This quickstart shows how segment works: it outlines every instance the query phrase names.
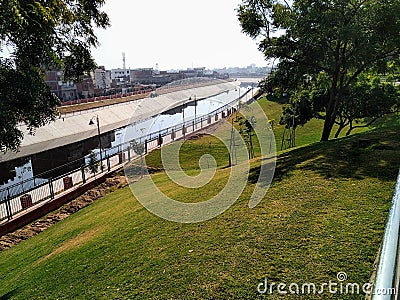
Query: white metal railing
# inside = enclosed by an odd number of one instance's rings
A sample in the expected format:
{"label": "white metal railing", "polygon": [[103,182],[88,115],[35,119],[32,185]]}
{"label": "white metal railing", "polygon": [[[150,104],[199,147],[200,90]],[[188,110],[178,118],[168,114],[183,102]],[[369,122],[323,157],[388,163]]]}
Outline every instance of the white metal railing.
{"label": "white metal railing", "polygon": [[400,213],[400,172],[397,181],[385,231],[380,256],[373,292],[372,299],[375,300],[398,299],[399,277],[399,253]]}

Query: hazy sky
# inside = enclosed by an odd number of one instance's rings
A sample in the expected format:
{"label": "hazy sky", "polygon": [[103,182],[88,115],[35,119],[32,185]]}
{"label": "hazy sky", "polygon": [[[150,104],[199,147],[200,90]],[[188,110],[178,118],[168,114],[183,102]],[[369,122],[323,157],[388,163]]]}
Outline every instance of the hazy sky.
{"label": "hazy sky", "polygon": [[177,69],[192,67],[205,67],[209,69],[234,66],[247,66],[253,63],[259,66],[267,66],[262,54],[258,51],[256,42],[242,33],[235,11],[241,0],[135,0],[106,0],[105,10],[109,15],[111,22],[111,27],[105,30],[96,30],[101,45],[92,51],[98,65],[104,65],[108,68],[122,68],[122,52],[126,52],[126,66],[131,68],[154,67],[158,64],[160,70]]}

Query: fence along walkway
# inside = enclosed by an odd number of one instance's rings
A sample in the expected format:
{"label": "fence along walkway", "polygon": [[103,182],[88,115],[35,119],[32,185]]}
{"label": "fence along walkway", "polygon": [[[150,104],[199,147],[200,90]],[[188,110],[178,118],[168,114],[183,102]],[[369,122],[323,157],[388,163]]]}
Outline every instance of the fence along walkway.
{"label": "fence along walkway", "polygon": [[[112,148],[102,150],[103,161],[101,163],[103,166],[103,170],[99,170],[99,173],[91,173],[89,167],[91,162],[86,162],[87,157],[82,158],[85,162],[80,168],[72,170],[54,178],[46,179],[39,178],[40,175],[30,178],[8,187],[0,189],[0,224],[11,220],[16,215],[27,209],[46,201],[53,201],[59,195],[66,192],[79,185],[84,185],[88,180],[105,172],[110,172],[119,166],[123,166],[127,162],[134,158],[140,157],[134,151],[130,145],[133,140]],[[166,144],[173,142],[174,140],[183,138],[187,135],[209,126],[230,115],[236,110],[241,98],[251,91],[249,89],[240,99],[236,99],[212,112],[206,115],[176,125],[144,136],[138,139],[144,142],[145,149],[145,153]],[[251,98],[248,102],[254,101]],[[54,169],[48,172],[57,171]],[[65,167],[65,165],[58,168]]]}

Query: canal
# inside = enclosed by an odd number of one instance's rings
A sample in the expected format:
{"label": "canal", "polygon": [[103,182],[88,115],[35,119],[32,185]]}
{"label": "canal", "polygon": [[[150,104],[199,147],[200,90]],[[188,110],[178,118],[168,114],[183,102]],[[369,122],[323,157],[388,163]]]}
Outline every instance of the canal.
{"label": "canal", "polygon": [[[161,134],[165,130],[183,122],[188,122],[206,115],[244,95],[246,101],[252,97],[254,84],[242,82],[239,89],[229,90],[205,99],[197,99],[194,97],[191,102],[167,110],[160,114],[144,120],[131,120],[128,126],[111,131],[101,133],[100,139],[103,155],[112,155],[118,151],[118,147],[129,141],[135,140],[139,140],[145,136],[157,135]],[[99,156],[100,149],[99,136],[95,136],[84,140],[24,157],[0,163],[0,189],[26,181],[26,186],[22,189],[29,189],[33,187],[70,171],[78,168],[87,162],[92,152]]]}

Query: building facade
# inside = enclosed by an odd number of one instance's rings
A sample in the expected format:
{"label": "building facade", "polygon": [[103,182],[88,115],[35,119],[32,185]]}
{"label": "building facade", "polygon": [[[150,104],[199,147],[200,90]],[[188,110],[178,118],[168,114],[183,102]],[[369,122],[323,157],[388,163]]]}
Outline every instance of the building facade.
{"label": "building facade", "polygon": [[84,98],[93,97],[95,93],[95,89],[92,77],[93,76],[89,75],[84,77],[80,83],[76,83],[69,81],[63,81],[63,71],[59,70],[47,70],[46,73],[46,78],[45,80],[51,91],[53,93],[60,99],[65,102]]}

